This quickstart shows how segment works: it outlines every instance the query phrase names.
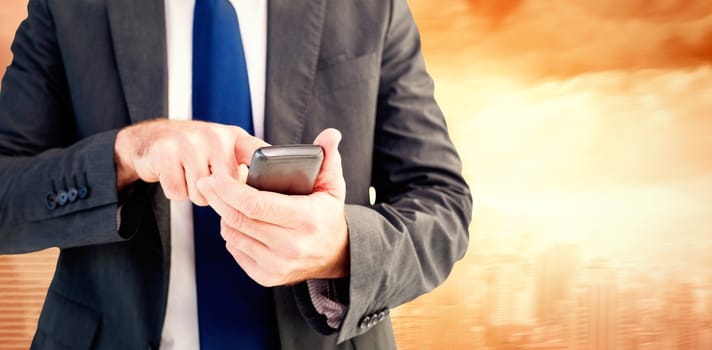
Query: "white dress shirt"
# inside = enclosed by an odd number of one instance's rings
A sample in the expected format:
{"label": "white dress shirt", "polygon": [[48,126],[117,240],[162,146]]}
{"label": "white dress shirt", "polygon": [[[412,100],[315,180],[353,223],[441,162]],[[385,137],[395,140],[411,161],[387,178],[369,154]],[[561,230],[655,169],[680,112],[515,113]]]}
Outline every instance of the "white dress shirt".
{"label": "white dress shirt", "polygon": [[[171,261],[167,307],[161,341],[161,350],[192,350],[199,349],[199,340],[195,273],[192,206],[190,201],[170,202],[171,230]],[[195,0],[165,0],[165,10],[167,41],[169,104],[169,118],[173,119],[192,120],[192,57],[193,19]],[[264,122],[267,34],[267,0],[230,0],[237,12],[245,55],[251,97],[252,113],[255,135],[260,138],[264,138]]]}

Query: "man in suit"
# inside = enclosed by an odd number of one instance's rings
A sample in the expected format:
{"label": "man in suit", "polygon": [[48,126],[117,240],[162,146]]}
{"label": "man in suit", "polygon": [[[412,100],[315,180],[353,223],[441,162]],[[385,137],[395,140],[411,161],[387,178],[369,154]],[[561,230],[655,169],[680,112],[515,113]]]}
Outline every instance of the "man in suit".
{"label": "man in suit", "polygon": [[[0,253],[19,253],[59,246],[61,252],[33,342],[35,349],[242,348],[322,349],[383,349],[396,348],[387,311],[440,285],[467,247],[472,200],[443,118],[433,98],[433,84],[424,67],[417,30],[405,0],[271,0],[267,1],[179,0],[30,0],[27,18],[19,28],[13,46],[14,59],[5,76],[0,93]],[[324,147],[325,161],[312,196],[289,196],[256,190],[244,184],[244,163],[264,144],[318,143]],[[203,249],[218,241],[221,252]],[[222,220],[203,211],[209,204]],[[369,189],[375,189],[375,200],[370,200]]]}

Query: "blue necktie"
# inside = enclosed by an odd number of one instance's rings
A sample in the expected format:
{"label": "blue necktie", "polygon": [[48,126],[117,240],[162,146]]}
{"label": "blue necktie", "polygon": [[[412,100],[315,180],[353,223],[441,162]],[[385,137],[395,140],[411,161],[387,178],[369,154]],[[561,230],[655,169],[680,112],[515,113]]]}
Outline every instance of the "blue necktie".
{"label": "blue necktie", "polygon": [[[249,278],[234,260],[227,250],[219,232],[219,216],[209,207],[193,206],[196,277],[200,344],[202,350],[223,349],[278,349],[278,336],[272,291],[259,285]],[[253,134],[249,85],[238,20],[234,9],[228,0],[196,0],[194,16],[193,41],[193,118],[202,120],[239,126]]]}

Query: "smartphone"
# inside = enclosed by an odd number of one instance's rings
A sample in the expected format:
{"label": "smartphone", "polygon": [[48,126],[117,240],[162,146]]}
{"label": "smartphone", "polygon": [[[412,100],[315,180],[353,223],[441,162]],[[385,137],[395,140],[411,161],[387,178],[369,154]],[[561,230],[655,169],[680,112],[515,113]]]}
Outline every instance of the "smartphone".
{"label": "smartphone", "polygon": [[248,172],[247,184],[261,190],[269,191],[292,195],[307,195],[313,192],[315,182],[321,168],[323,160],[323,149],[320,145],[300,144],[261,147],[254,152]]}

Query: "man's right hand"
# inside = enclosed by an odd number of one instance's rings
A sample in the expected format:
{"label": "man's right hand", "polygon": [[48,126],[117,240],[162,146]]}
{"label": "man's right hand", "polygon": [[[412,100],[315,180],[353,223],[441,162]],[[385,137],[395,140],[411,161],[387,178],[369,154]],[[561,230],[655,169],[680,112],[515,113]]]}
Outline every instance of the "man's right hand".
{"label": "man's right hand", "polygon": [[208,202],[196,188],[197,180],[213,173],[222,173],[236,178],[239,164],[248,164],[255,149],[268,145],[263,141],[250,135],[242,129],[238,127],[198,121],[181,121],[160,119],[129,126],[119,131],[115,143],[115,159],[117,170],[117,191],[121,191],[126,186],[139,179],[149,183],[160,182],[166,197],[172,200],[182,200],[189,199],[197,205],[205,206]]}

